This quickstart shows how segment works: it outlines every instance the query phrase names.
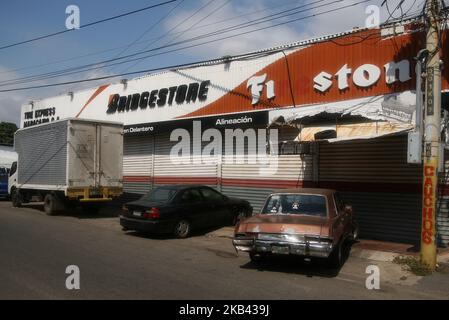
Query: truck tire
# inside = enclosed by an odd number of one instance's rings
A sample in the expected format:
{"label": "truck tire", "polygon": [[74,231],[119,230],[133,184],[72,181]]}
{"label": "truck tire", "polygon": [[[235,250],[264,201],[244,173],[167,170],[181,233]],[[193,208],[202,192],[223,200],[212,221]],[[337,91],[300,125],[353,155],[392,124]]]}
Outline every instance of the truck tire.
{"label": "truck tire", "polygon": [[57,214],[59,206],[59,199],[53,194],[49,194],[51,193],[47,194],[46,194],[44,198],[44,210],[46,214],[51,216]]}
{"label": "truck tire", "polygon": [[21,207],[22,205],[22,197],[20,193],[20,191],[15,188],[13,188],[11,192],[11,199],[13,207]]}

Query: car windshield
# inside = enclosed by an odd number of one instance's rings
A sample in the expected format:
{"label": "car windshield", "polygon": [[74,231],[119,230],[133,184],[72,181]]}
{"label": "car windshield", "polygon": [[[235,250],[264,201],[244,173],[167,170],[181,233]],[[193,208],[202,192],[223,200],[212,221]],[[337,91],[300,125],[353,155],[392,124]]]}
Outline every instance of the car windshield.
{"label": "car windshield", "polygon": [[286,194],[284,195],[274,195],[270,196],[265,206],[262,211],[262,214],[300,214],[324,217],[328,216],[327,215],[327,211],[326,200],[325,196],[319,195],[295,194]]}
{"label": "car windshield", "polygon": [[155,189],[148,193],[143,196],[142,196],[141,200],[149,202],[155,202],[166,203],[170,201],[177,192],[177,189],[171,188],[161,188],[161,187]]}

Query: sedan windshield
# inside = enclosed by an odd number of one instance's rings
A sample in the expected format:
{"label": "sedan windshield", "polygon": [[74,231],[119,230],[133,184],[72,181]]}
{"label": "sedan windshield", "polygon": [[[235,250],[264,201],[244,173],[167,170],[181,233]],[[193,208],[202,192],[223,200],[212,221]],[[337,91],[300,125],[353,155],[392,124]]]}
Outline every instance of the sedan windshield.
{"label": "sedan windshield", "polygon": [[262,214],[300,214],[316,216],[326,217],[327,213],[326,198],[321,195],[293,194],[286,194],[284,195],[274,195],[270,196],[265,206],[262,211]]}
{"label": "sedan windshield", "polygon": [[168,202],[172,199],[177,192],[177,189],[171,188],[157,188],[142,196],[141,200],[149,202],[167,203]]}

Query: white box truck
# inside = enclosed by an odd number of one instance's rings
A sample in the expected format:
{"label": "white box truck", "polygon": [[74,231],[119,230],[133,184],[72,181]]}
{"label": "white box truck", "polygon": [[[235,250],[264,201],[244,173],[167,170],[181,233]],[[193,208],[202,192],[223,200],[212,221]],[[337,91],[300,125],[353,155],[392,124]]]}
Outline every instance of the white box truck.
{"label": "white box truck", "polygon": [[44,210],[50,216],[62,210],[67,206],[82,205],[90,211],[97,210],[100,204],[110,201],[122,194],[123,127],[121,123],[108,122],[71,118],[20,129],[14,135],[14,147],[19,159],[11,166],[8,189],[14,207],[18,207],[25,203],[33,201],[44,202]]}

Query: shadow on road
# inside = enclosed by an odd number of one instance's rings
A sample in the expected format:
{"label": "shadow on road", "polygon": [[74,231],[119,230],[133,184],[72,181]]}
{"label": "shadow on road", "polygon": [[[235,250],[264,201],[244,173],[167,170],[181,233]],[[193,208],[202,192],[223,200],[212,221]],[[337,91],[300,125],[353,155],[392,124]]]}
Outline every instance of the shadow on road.
{"label": "shadow on road", "polygon": [[[90,209],[79,207],[71,207],[67,208],[63,211],[56,214],[54,216],[72,217],[80,219],[92,219],[111,218],[118,217],[120,213],[121,209],[120,207],[110,205],[106,205],[100,208],[97,212],[88,210]],[[32,202],[34,203],[24,204],[23,203],[22,207],[40,211],[45,214],[44,212],[43,203]]]}
{"label": "shadow on road", "polygon": [[[330,278],[337,277],[341,269],[341,267],[337,269],[330,267],[325,259],[321,259],[315,258],[310,261],[306,261],[303,257],[291,255],[283,256],[277,255],[279,256],[269,256],[258,262],[253,262],[249,260],[249,262],[241,266],[242,269],[251,269],[263,272],[280,272],[304,275],[310,277],[316,276]],[[344,246],[343,255],[343,262],[342,267],[349,257],[352,244],[348,243]]]}
{"label": "shadow on road", "polygon": [[[158,240],[169,239],[177,239],[171,234],[167,233],[163,234],[157,233],[149,233],[134,231],[128,230],[130,231],[126,231],[126,235],[136,236],[138,237]],[[192,231],[191,235],[187,238],[203,237],[207,234],[215,231],[227,226],[228,225],[223,225],[219,226],[216,226],[216,227],[198,230]],[[178,239],[181,240],[183,239]]]}

